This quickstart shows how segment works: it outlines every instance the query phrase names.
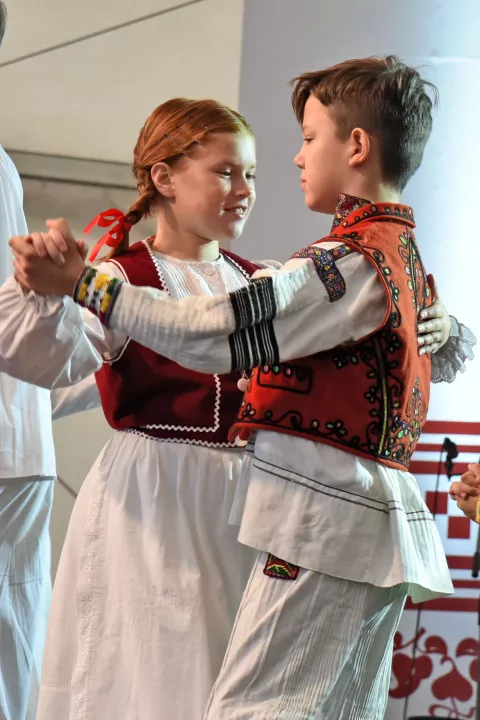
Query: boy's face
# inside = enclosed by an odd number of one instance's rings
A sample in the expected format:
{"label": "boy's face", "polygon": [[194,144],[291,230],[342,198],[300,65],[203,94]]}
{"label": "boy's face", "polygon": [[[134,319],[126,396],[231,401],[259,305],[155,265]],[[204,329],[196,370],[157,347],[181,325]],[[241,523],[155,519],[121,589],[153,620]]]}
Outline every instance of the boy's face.
{"label": "boy's face", "polygon": [[305,203],[310,210],[330,214],[335,212],[338,198],[341,193],[345,191],[345,174],[349,167],[348,158],[349,140],[343,141],[337,136],[336,127],[328,109],[312,94],[306,102],[302,127],[303,143],[301,150],[294,159],[295,164],[302,170],[300,178],[302,189],[305,194]]}

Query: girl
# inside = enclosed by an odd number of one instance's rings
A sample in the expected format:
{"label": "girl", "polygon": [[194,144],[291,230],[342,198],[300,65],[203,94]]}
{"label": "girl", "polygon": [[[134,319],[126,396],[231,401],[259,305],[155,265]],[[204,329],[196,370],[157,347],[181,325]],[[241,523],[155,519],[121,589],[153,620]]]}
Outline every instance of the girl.
{"label": "girl", "polygon": [[[97,380],[105,415],[116,431],[87,477],[74,509],[56,581],[48,631],[38,718],[97,720],[137,719],[200,720],[223,657],[236,612],[253,563],[253,551],[239,543],[228,519],[242,458],[241,449],[228,442],[227,433],[241,401],[241,375],[206,375],[186,370],[117,333],[104,332],[93,316],[91,328],[78,325],[104,358]],[[142,129],[134,153],[134,168],[140,196],[105,240],[110,244],[120,241],[104,267],[112,274],[135,285],[146,285],[165,290],[176,298],[224,293],[245,286],[257,266],[219,249],[219,244],[239,237],[255,201],[255,144],[251,128],[239,114],[216,102],[173,99],[156,108]],[[157,216],[157,235],[128,249],[128,228],[152,212]],[[96,220],[105,227],[109,220],[104,213]]]}

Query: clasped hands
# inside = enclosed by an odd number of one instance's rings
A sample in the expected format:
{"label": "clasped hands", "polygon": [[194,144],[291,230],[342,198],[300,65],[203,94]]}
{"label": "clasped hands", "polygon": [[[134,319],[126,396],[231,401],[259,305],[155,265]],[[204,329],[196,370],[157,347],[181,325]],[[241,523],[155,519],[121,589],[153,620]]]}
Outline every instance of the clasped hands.
{"label": "clasped hands", "polygon": [[72,295],[77,280],[86,266],[85,261],[87,253],[87,247],[83,240],[76,241],[65,219],[47,220],[47,232],[35,232],[27,236],[17,236],[10,239],[9,243],[14,255],[14,276],[24,289],[31,290],[41,295]]}

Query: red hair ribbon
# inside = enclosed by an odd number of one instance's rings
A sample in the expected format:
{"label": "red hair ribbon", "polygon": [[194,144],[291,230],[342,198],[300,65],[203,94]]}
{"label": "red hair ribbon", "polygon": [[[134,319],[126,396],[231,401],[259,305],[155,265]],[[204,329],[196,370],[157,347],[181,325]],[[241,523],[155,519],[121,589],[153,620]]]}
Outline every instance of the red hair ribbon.
{"label": "red hair ribbon", "polygon": [[113,248],[118,246],[124,238],[125,232],[129,232],[133,225],[128,222],[125,215],[118,209],[112,208],[97,215],[85,229],[83,233],[88,234],[96,226],[103,228],[109,227],[115,223],[114,227],[110,230],[94,245],[88,261],[94,261],[99,252],[104,245]]}

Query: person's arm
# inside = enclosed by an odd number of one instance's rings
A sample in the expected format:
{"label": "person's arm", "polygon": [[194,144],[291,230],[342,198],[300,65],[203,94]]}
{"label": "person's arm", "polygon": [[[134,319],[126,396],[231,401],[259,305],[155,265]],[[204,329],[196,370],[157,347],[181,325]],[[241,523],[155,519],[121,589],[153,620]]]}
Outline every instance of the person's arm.
{"label": "person's arm", "polygon": [[[61,272],[50,263],[46,265],[21,237],[13,238],[10,243],[16,252],[17,257],[15,265],[16,273],[23,283],[41,293],[56,292],[60,294],[71,294],[74,283],[80,273],[85,270],[85,266],[78,253],[75,239],[65,220],[48,221],[49,232],[45,238],[48,254],[56,253],[63,244],[61,251],[67,261]],[[462,354],[466,351],[461,345],[456,347],[454,353],[450,352],[447,367],[450,366],[450,372],[446,373],[444,355],[451,347],[449,336],[451,328],[453,339],[456,325],[450,322],[445,306],[438,298],[433,278],[429,276],[435,301],[433,305],[420,313],[418,332],[420,350],[421,354],[435,352],[433,363],[434,367],[434,381],[448,380],[463,361]],[[168,296],[153,290],[132,288],[130,293],[148,303],[156,298],[168,304],[169,300]],[[169,357],[169,349],[156,342],[151,336],[146,338],[144,343]],[[232,341],[236,339],[241,345],[244,341],[249,347],[249,351],[258,356],[258,348],[253,346],[248,338],[241,338],[239,332],[233,332]],[[208,302],[210,311],[217,311],[222,300],[202,298],[202,302]],[[189,367],[197,367],[198,360],[194,352],[182,362]],[[261,340],[267,340],[270,333],[268,323],[256,332],[262,336]],[[111,289],[116,294],[110,303],[107,297],[107,305],[112,307],[121,286],[115,288],[112,284]],[[209,328],[201,326],[198,332],[194,323],[190,328],[199,335],[204,331],[209,333]],[[197,311],[205,307],[195,299],[191,299],[189,304],[197,306]],[[297,327],[296,346],[298,351],[307,345],[299,343],[299,335]],[[280,264],[268,260],[265,265],[279,269]],[[143,329],[139,327],[131,331],[137,334],[137,329],[143,339]],[[295,293],[295,278],[290,274],[293,279],[290,290]],[[183,301],[182,311],[188,312],[187,301]],[[126,317],[124,327],[130,327],[130,318]],[[198,342],[205,344],[209,338],[202,337]],[[316,338],[314,338],[312,353],[316,351]],[[444,343],[447,343],[447,348],[438,353]],[[379,287],[377,287],[377,298],[381,295]],[[368,331],[374,331],[375,327],[369,327]],[[304,319],[308,322],[308,311]],[[235,323],[231,323],[232,331],[235,327]],[[215,332],[223,331],[216,327]],[[306,277],[306,283],[312,278]],[[312,302],[315,308],[315,296]],[[289,263],[288,271],[293,266]],[[205,361],[209,362],[208,353]],[[212,313],[208,319],[212,321]],[[287,350],[287,356],[292,354]],[[179,308],[174,311],[178,314]],[[158,331],[161,326],[155,327]],[[168,308],[164,307],[162,313]],[[435,371],[440,367],[440,372]],[[304,354],[308,354],[306,348]]]}
{"label": "person's arm", "polygon": [[180,301],[172,300],[165,292],[130,286],[88,269],[79,283],[75,295],[77,301],[96,312],[106,326],[127,334],[140,343],[188,368],[208,373],[245,369],[313,354],[360,338],[380,327],[386,312],[386,295],[375,269],[363,255],[356,253],[348,254],[336,261],[324,244],[316,255],[313,251],[311,259],[296,259],[289,261],[281,271],[266,270],[247,287],[225,296],[187,298]]}
{"label": "person's arm", "polygon": [[69,298],[48,297],[42,298],[30,293],[26,295],[13,278],[9,278],[0,289],[0,370],[18,379],[46,388],[61,387],[73,384],[99,369],[101,362],[100,354],[91,343],[84,341],[82,314]]}
{"label": "person's arm", "polygon": [[[121,334],[106,330],[92,313],[83,310],[70,299],[53,296],[39,296],[32,292],[25,292],[13,277],[8,279],[0,289],[0,370],[16,378],[48,389],[69,387],[83,380],[101,368],[104,354],[111,358],[117,349],[124,344],[125,339]],[[119,275],[117,267],[108,265],[108,271]]]}
{"label": "person's arm", "polygon": [[55,389],[51,391],[52,419],[56,420],[81,412],[87,411],[101,407],[101,402],[95,378],[93,374],[70,387]]}
{"label": "person's arm", "polygon": [[28,233],[27,225],[23,209],[23,189],[19,175],[12,161],[0,145],[0,285],[12,274],[13,266],[13,255],[8,243],[9,238],[15,235]]}
{"label": "person's arm", "polygon": [[[69,294],[79,274],[85,269],[85,265],[78,252],[83,241],[76,241],[65,220],[59,219],[46,222],[50,232],[46,234],[33,233],[29,242],[25,243],[25,238],[19,237],[12,238],[10,244],[16,253],[15,269],[17,277],[27,286],[43,294],[55,292],[61,295]],[[451,329],[451,322],[444,304],[439,299],[433,276],[428,277],[434,299],[432,305],[419,313],[417,333],[420,354],[435,353],[448,341]],[[61,274],[50,263],[47,267],[39,258],[49,256],[61,267],[67,262]],[[255,263],[261,266],[280,270],[282,265],[276,261],[268,260]]]}
{"label": "person's arm", "polygon": [[[316,269],[310,261],[291,261],[278,273],[270,271],[256,273],[272,278],[274,304],[264,297],[265,306],[277,307],[277,316],[267,314],[264,320],[251,328],[235,328],[235,318],[226,320],[229,310],[236,310],[240,325],[245,297],[255,306],[256,291],[239,291],[230,297],[230,308],[221,300],[202,298],[200,305],[194,300],[182,310],[167,297],[152,290],[126,288],[123,300],[121,289],[112,300],[113,309],[108,321],[111,326],[129,334],[136,340],[187,367],[205,372],[226,371],[231,367],[238,370],[309,355],[355,340],[376,329],[381,324],[386,307],[384,291],[374,269],[363,256],[356,254],[337,261],[337,268],[344,277],[346,288],[345,296],[334,304],[319,279]],[[477,342],[470,330],[448,316],[441,300],[437,299],[419,326],[422,350],[430,353],[430,347],[438,348],[432,355],[432,383],[453,382],[457,374],[465,370],[465,361],[473,357],[472,347]],[[167,305],[154,309],[157,299]],[[230,332],[229,346],[221,340]],[[450,327],[450,337],[445,330],[447,323]],[[134,323],[137,312],[140,323]]]}

